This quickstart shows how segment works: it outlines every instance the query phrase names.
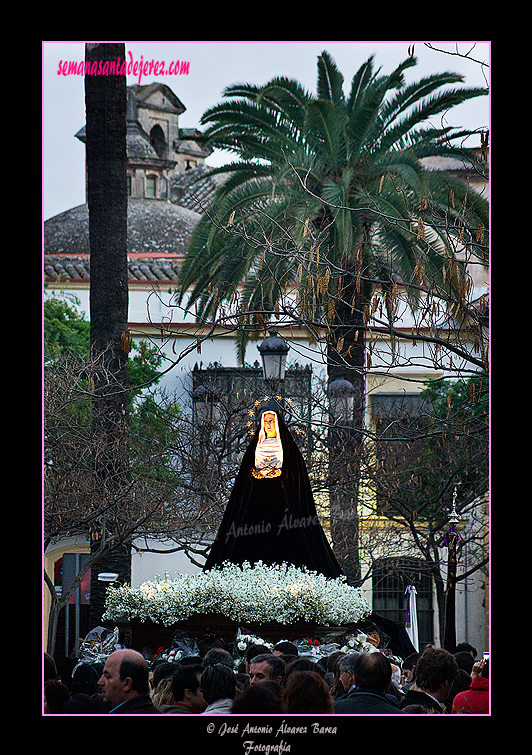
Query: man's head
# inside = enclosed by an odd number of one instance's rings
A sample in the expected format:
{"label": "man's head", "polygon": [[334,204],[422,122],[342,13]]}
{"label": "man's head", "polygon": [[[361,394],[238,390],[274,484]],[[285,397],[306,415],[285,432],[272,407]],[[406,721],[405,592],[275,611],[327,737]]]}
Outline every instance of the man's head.
{"label": "man's head", "polygon": [[421,654],[416,652],[408,656],[404,661],[402,665],[402,670],[404,678],[408,683],[412,682],[415,668],[416,664],[418,660],[421,656]]}
{"label": "man's head", "polygon": [[226,664],[218,663],[214,665],[206,667],[203,671],[201,679],[201,690],[206,704],[209,705],[219,700],[229,698],[234,699],[237,688],[237,681],[235,673]]}
{"label": "man's head", "polygon": [[279,641],[274,647],[272,651],[273,655],[280,656],[286,655],[291,656],[297,656],[299,655],[297,646],[293,643],[289,641]]}
{"label": "man's head", "polygon": [[360,653],[356,652],[357,653],[350,653],[341,657],[338,662],[338,678],[343,688],[347,693],[354,683],[354,669]]}
{"label": "man's head", "polygon": [[457,663],[459,669],[463,669],[470,675],[475,662],[474,657],[468,652],[464,651],[460,651],[456,653],[455,652],[454,657]]}
{"label": "man's head", "polygon": [[414,683],[416,688],[421,691],[429,693],[440,702],[445,702],[448,696],[454,680],[458,672],[458,665],[453,655],[449,652],[441,648],[430,648],[425,650],[417,662],[414,674]]}
{"label": "man's head", "polygon": [[211,648],[205,655],[203,659],[203,664],[205,667],[214,665],[217,663],[222,663],[233,669],[233,660],[232,656],[230,652],[224,649],[220,648]]}
{"label": "man's head", "polygon": [[456,647],[455,654],[459,652],[468,652],[476,660],[477,654],[477,649],[469,643],[465,642],[463,643],[459,643]]}
{"label": "man's head", "polygon": [[272,654],[263,654],[254,657],[250,662],[249,670],[250,684],[254,685],[268,680],[275,681],[281,685],[285,674],[285,663],[280,657]]}
{"label": "man's head", "polygon": [[203,711],[207,706],[200,688],[200,685],[203,669],[202,665],[187,665],[177,669],[173,676],[171,685],[173,697],[176,702],[188,705],[197,710]]}
{"label": "man's head", "polygon": [[354,669],[354,682],[357,688],[368,688],[376,690],[384,695],[390,686],[392,675],[392,665],[388,658],[378,651],[373,653],[361,653],[357,658]]}
{"label": "man's head", "polygon": [[149,667],[142,655],[135,651],[126,649],[113,652],[106,660],[103,671],[98,683],[100,685],[103,701],[113,707],[141,695],[149,694]]}
{"label": "man's head", "polygon": [[249,670],[250,664],[253,658],[259,655],[265,654],[269,655],[271,652],[269,648],[265,645],[253,644],[247,648],[244,658],[246,671],[249,675]]}

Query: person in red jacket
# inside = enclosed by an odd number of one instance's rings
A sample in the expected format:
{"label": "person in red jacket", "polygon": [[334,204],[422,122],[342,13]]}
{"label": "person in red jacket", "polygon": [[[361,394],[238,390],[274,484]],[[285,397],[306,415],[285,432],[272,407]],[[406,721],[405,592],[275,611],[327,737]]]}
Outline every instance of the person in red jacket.
{"label": "person in red jacket", "polygon": [[472,680],[469,690],[458,693],[453,700],[452,711],[453,714],[467,713],[480,714],[489,714],[489,662],[485,659],[474,664],[471,674]]}

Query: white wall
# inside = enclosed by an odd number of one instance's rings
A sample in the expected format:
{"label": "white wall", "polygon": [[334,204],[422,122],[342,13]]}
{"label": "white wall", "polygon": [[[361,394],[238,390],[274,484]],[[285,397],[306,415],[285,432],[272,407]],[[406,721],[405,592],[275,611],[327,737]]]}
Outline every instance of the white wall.
{"label": "white wall", "polygon": [[[145,581],[152,581],[157,577],[164,577],[166,572],[171,577],[181,574],[194,574],[199,572],[202,568],[192,563],[183,552],[163,554],[148,552],[142,553],[134,552],[132,559],[132,586],[136,587]],[[171,542],[148,540],[149,546],[160,550],[173,548]],[[146,540],[138,540],[136,544],[141,548],[146,546]]]}

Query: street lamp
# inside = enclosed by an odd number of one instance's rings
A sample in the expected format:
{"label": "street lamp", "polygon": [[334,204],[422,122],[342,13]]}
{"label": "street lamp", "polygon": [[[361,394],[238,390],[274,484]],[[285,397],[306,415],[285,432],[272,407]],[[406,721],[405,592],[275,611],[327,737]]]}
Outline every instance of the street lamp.
{"label": "street lamp", "polygon": [[192,392],[192,397],[195,420],[199,425],[203,426],[210,425],[218,420],[219,410],[218,404],[219,400],[216,390],[214,386],[201,384]]}
{"label": "street lamp", "polygon": [[448,549],[447,586],[445,600],[445,623],[443,647],[450,652],[454,654],[456,649],[456,608],[455,604],[457,560],[457,542],[460,537],[457,531],[457,524],[461,521],[456,509],[456,503],[457,491],[455,487],[453,495],[453,504],[449,519],[449,527],[444,542]]}
{"label": "street lamp", "polygon": [[274,329],[269,329],[269,337],[257,346],[262,358],[264,380],[273,382],[284,381],[286,368],[286,358],[290,347],[279,337],[278,332]]}
{"label": "street lamp", "polygon": [[352,421],[353,415],[355,389],[352,383],[347,380],[344,376],[339,376],[329,383],[327,391],[329,398],[329,404],[331,416],[334,421],[339,421],[348,422]]}

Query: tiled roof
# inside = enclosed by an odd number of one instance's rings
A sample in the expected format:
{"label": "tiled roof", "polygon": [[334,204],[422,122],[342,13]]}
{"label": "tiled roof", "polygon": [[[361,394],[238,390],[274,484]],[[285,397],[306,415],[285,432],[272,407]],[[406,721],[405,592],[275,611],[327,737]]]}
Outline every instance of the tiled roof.
{"label": "tiled roof", "polygon": [[[147,257],[140,255],[128,255],[128,282],[149,281],[167,283],[177,281],[178,273],[182,260],[182,256],[154,255]],[[90,281],[90,255],[44,255],[44,274],[46,282],[61,281]]]}
{"label": "tiled roof", "polygon": [[[184,254],[190,235],[200,218],[198,214],[171,202],[162,200],[130,198],[128,202],[128,227],[127,248],[128,254],[141,253],[147,256],[155,253]],[[66,254],[75,256],[89,253],[89,217],[88,208],[85,204],[73,208],[44,222],[44,253],[52,255]]]}
{"label": "tiled roof", "polygon": [[188,171],[178,176],[173,177],[171,183],[171,201],[180,206],[188,209],[200,214],[203,214],[211,207],[215,192],[218,188],[227,178],[227,174],[219,174],[212,176],[206,175],[210,167],[204,164],[200,164],[195,168]]}

